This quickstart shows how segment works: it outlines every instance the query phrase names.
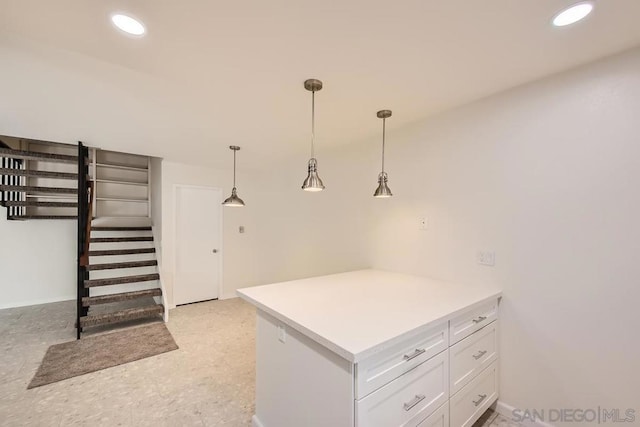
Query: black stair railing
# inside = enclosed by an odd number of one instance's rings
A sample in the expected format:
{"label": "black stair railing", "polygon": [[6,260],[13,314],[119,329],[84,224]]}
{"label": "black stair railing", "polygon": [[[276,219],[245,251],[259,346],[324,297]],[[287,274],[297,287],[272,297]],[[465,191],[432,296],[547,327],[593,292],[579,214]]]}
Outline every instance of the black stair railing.
{"label": "black stair railing", "polygon": [[[26,177],[15,174],[7,173],[7,171],[24,169],[26,163],[21,159],[17,159],[9,157],[0,157],[0,169],[3,171],[0,174],[0,188],[4,188],[8,186],[22,186]],[[5,206],[5,202],[14,201],[25,201],[25,195],[23,192],[12,190],[10,191],[0,190],[0,205]],[[21,206],[11,206],[7,206],[7,219],[11,219],[17,216],[24,215],[26,208]],[[1,147],[10,149],[11,148],[0,141],[0,145]]]}
{"label": "black stair railing", "polygon": [[92,199],[93,185],[87,180],[89,169],[87,158],[89,149],[80,142],[78,144],[78,208],[77,249],[78,253],[77,264],[77,316],[76,320],[77,334],[77,339],[80,339],[82,330],[81,323],[81,318],[87,315],[88,309],[83,303],[83,298],[89,296],[89,290],[85,288],[84,284],[85,280],[89,279],[89,274],[87,269],[88,263],[88,254],[92,214]]}

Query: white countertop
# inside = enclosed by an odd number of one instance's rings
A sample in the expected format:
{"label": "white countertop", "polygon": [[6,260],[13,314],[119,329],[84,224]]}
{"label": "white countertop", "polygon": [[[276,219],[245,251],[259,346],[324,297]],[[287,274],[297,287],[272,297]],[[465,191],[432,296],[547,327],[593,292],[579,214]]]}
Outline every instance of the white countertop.
{"label": "white countertop", "polygon": [[285,324],[295,329],[344,358],[355,363],[431,326],[450,319],[465,310],[501,296],[501,291],[493,287],[477,285],[463,285],[434,279],[376,270],[362,270],[357,271],[240,289],[236,291],[241,297]]}

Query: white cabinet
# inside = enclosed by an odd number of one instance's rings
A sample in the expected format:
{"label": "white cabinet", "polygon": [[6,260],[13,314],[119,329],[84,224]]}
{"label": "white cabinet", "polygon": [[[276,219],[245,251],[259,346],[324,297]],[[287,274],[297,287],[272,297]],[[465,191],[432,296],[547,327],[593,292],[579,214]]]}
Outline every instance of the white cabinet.
{"label": "white cabinet", "polygon": [[467,384],[476,376],[498,358],[498,322],[495,321],[451,347],[450,352],[451,367],[450,370],[450,389],[451,395],[455,394]]}
{"label": "white cabinet", "polygon": [[238,294],[258,308],[256,347],[256,413],[252,420],[254,427],[470,427],[498,397],[498,311],[501,292],[494,288],[479,286],[470,287],[432,279],[375,270],[362,270],[238,290]]}
{"label": "white cabinet", "polygon": [[413,337],[364,360],[356,365],[356,399],[361,398],[405,373],[448,348],[448,325],[446,322],[416,337]]}
{"label": "white cabinet", "polygon": [[498,311],[498,300],[496,299],[495,301],[481,306],[463,314],[451,320],[449,329],[451,346],[487,325],[497,319]]}
{"label": "white cabinet", "polygon": [[494,361],[488,368],[483,371],[459,392],[450,399],[450,418],[451,426],[460,427],[471,427],[498,397],[498,370],[497,361]]}
{"label": "white cabinet", "polygon": [[449,384],[448,377],[448,369],[449,363],[447,350],[426,361],[362,399],[356,401],[356,426],[383,427],[392,426],[415,427],[435,410],[447,401]]}
{"label": "white cabinet", "polygon": [[426,419],[418,424],[417,427],[449,427],[449,405],[448,401],[447,401],[431,415]]}
{"label": "white cabinet", "polygon": [[498,298],[454,317],[449,321],[366,359],[354,366],[356,387],[355,400],[355,427],[430,427],[435,426],[470,427],[498,398]]}

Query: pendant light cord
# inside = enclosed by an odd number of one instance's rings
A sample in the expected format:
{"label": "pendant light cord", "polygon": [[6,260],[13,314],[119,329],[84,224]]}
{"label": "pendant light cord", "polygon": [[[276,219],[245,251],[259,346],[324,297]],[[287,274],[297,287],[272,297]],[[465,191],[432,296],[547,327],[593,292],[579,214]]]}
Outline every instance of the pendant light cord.
{"label": "pendant light cord", "polygon": [[233,186],[234,190],[236,187],[236,154],[237,150],[233,150],[234,154],[234,171]]}
{"label": "pendant light cord", "polygon": [[384,169],[385,151],[385,144],[386,124],[386,118],[383,118],[383,131],[382,150],[382,173],[384,173]]}
{"label": "pendant light cord", "polygon": [[312,125],[311,146],[311,158],[314,158],[314,149],[315,129],[315,91],[316,90],[312,91]]}

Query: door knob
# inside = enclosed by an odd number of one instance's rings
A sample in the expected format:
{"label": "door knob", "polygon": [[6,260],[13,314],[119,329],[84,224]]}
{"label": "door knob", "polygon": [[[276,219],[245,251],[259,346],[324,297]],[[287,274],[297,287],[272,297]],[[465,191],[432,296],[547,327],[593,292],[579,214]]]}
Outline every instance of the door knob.
{"label": "door knob", "polygon": [[217,249],[212,249],[214,250],[211,252],[216,253],[219,251]]}

